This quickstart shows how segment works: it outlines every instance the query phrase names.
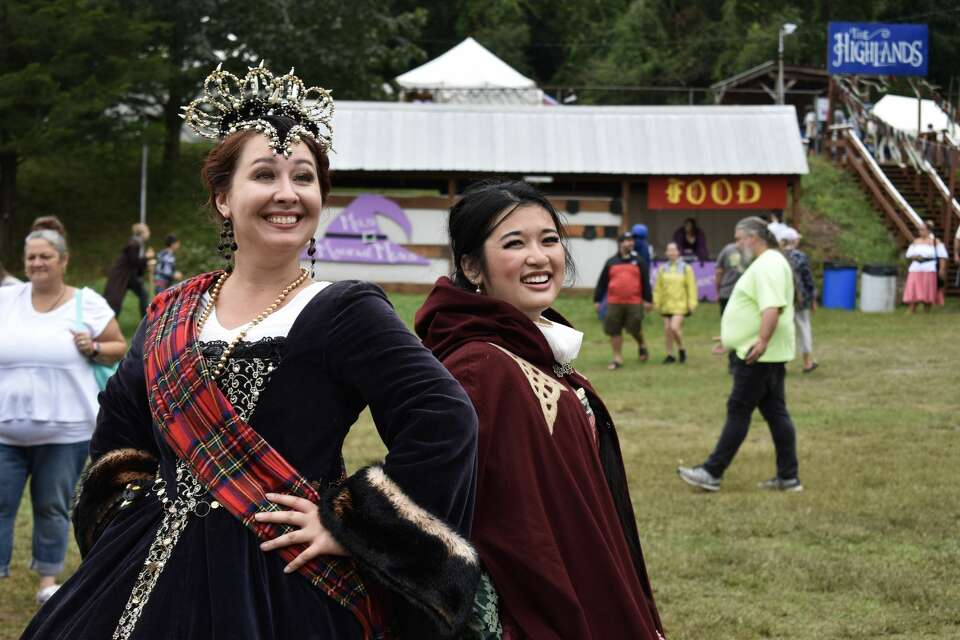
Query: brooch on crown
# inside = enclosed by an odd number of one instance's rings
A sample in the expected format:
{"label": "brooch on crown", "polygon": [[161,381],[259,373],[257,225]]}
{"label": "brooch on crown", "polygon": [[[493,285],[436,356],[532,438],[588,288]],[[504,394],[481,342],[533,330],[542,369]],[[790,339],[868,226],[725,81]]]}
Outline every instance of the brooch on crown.
{"label": "brooch on crown", "polygon": [[[254,130],[265,134],[274,153],[290,157],[292,146],[305,136],[313,138],[326,152],[332,148],[332,119],[334,108],[332,97],[327,90],[319,87],[306,88],[303,82],[295,75],[293,69],[286,75],[275,77],[262,63],[257,67],[251,67],[243,80],[218,66],[204,81],[203,95],[184,107],[182,116],[188,126],[198,135],[212,139],[221,139],[240,130]],[[295,123],[285,135],[279,135],[276,129],[265,117],[270,115],[290,117]]]}

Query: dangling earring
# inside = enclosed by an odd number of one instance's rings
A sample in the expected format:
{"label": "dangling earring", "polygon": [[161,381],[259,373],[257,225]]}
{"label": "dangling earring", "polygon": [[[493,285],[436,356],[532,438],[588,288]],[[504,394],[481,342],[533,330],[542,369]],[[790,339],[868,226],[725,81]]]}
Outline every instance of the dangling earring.
{"label": "dangling earring", "polygon": [[477,286],[475,291],[478,295],[482,294],[482,283],[478,281]]}
{"label": "dangling earring", "polygon": [[315,264],[316,260],[315,256],[316,252],[316,241],[315,237],[311,237],[308,246],[307,253],[310,257],[310,278],[314,280],[315,274]]}
{"label": "dangling earring", "polygon": [[220,242],[217,247],[218,253],[221,255],[225,262],[224,270],[228,273],[232,273],[233,267],[233,257],[232,252],[236,252],[238,246],[235,240],[232,223],[230,219],[224,218],[221,229],[220,236]]}

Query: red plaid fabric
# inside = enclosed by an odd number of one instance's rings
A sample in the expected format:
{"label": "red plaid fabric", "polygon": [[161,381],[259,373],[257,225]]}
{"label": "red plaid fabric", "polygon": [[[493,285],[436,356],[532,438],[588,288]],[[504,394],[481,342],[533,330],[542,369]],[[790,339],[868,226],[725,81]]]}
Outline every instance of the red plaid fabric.
{"label": "red plaid fabric", "polygon": [[[319,495],[301,475],[248,424],[242,420],[210,375],[199,348],[196,322],[201,296],[219,276],[219,271],[195,277],[175,288],[166,290],[153,302],[148,312],[144,351],[144,361],[149,403],[155,423],[169,445],[190,467],[197,478],[223,506],[263,541],[272,539],[287,531],[288,527],[254,521],[253,514],[277,508],[264,497],[267,492],[291,494],[319,503]],[[382,618],[350,559],[327,556],[315,559],[298,570],[336,602],[350,610],[363,626],[365,639],[385,638]],[[276,551],[289,563],[305,549],[304,545],[293,545]]]}

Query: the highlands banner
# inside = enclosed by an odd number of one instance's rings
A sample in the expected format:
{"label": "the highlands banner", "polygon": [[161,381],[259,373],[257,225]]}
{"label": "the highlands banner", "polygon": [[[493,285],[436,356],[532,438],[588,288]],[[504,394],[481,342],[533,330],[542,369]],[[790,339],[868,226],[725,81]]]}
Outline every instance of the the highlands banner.
{"label": "the highlands banner", "polygon": [[828,70],[830,74],[887,75],[927,76],[929,46],[928,29],[926,24],[895,24],[830,22],[829,26],[828,49]]}

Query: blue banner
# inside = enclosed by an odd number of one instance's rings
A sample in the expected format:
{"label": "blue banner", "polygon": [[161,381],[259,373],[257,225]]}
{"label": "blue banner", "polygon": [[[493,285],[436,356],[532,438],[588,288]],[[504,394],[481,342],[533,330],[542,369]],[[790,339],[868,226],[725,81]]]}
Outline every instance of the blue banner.
{"label": "blue banner", "polygon": [[867,23],[829,22],[828,43],[828,73],[834,74],[927,76],[929,45],[927,24],[891,24]]}

